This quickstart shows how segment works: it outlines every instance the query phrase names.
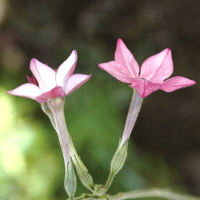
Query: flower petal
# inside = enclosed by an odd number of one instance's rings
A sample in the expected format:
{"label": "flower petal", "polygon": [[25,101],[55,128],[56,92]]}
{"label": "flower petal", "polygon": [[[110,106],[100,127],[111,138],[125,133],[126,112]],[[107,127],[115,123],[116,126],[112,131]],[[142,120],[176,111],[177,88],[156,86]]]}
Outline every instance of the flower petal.
{"label": "flower petal", "polygon": [[133,78],[130,77],[120,69],[119,63],[118,63],[114,61],[109,61],[111,62],[103,63],[102,63],[97,66],[109,73],[117,79],[122,82],[127,83],[131,83],[133,79]]}
{"label": "flower petal", "polygon": [[178,76],[171,78],[167,80],[162,84],[161,83],[161,87],[160,89],[164,90],[166,92],[171,92],[184,87],[190,86],[196,84],[196,82],[192,80],[188,79],[184,77]]}
{"label": "flower petal", "polygon": [[121,39],[118,39],[117,44],[115,55],[115,60],[118,64],[119,63],[121,70],[126,73],[129,77],[136,78],[138,78],[139,74],[139,66],[137,62],[132,54]]}
{"label": "flower petal", "polygon": [[151,81],[152,82],[162,82],[167,78],[173,73],[173,63],[170,49],[166,49],[161,52],[153,56],[152,56],[145,60],[141,67],[141,71],[140,78],[143,78]]}
{"label": "flower petal", "polygon": [[44,92],[46,92],[50,90],[55,87],[56,87],[56,83],[55,78],[56,73],[53,69],[42,63],[36,59],[32,59],[30,65],[30,70],[31,70],[39,85],[40,89]]}
{"label": "flower petal", "polygon": [[56,80],[57,86],[59,86],[63,87],[65,83],[71,75],[71,73],[72,75],[76,66],[77,58],[77,54],[76,50],[73,50],[70,56],[60,65],[56,74]]}
{"label": "flower petal", "polygon": [[155,91],[160,89],[160,85],[162,84],[153,83],[144,79],[141,79],[137,78],[139,79],[134,79],[130,86],[131,87],[135,88],[138,92],[142,98],[145,98],[146,97]]}
{"label": "flower petal", "polygon": [[58,86],[49,91],[41,94],[42,95],[38,96],[35,98],[39,103],[43,103],[50,99],[54,99],[58,97],[63,97],[65,96],[65,92],[64,92],[62,87],[60,86]]}
{"label": "flower petal", "polygon": [[91,76],[92,75],[77,74],[75,74],[71,76],[70,77],[67,82],[66,84],[65,95],[67,95],[74,91],[84,84]]}
{"label": "flower petal", "polygon": [[13,90],[6,92],[9,94],[19,96],[25,97],[33,99],[37,99],[35,98],[43,93],[42,92],[41,89],[37,86],[33,84],[29,83],[26,83],[22,85]]}

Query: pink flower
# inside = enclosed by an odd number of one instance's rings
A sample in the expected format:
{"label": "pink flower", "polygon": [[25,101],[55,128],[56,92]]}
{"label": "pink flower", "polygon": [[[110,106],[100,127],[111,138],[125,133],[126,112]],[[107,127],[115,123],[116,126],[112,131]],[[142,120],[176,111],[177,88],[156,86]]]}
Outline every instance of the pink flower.
{"label": "pink flower", "polygon": [[171,49],[166,49],[159,53],[146,59],[143,63],[140,70],[137,62],[134,57],[125,45],[121,39],[118,39],[117,44],[115,55],[115,61],[111,61],[107,63],[102,63],[98,65],[101,68],[106,71],[119,80],[125,83],[129,83],[131,88],[132,87],[136,89],[142,98],[144,98],[149,95],[153,92],[160,89],[166,92],[171,92],[184,87],[194,85],[195,81],[188,79],[184,77],[178,76],[171,78],[165,81],[169,77],[170,77],[173,72],[173,63],[171,55]]}
{"label": "pink flower", "polygon": [[32,59],[30,63],[30,68],[35,78],[27,77],[29,82],[22,85],[11,91],[9,91],[6,93],[13,95],[25,97],[33,99],[40,103],[43,103],[50,99],[53,99],[59,97],[63,97],[69,94],[80,87],[82,85],[91,77],[91,75],[77,74],[73,74],[74,70],[76,66],[77,58],[77,53],[74,49],[68,59],[62,63],[56,71],[46,65],[42,63],[36,59]]}

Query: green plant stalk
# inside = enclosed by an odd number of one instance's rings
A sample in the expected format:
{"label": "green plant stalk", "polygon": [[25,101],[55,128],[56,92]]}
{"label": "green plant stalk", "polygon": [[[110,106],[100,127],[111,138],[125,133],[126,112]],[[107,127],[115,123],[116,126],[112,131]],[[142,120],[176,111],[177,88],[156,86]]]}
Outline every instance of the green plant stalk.
{"label": "green plant stalk", "polygon": [[149,198],[156,197],[165,199],[170,200],[200,200],[200,198],[196,197],[194,197],[177,193],[162,189],[149,189],[147,190],[138,190],[122,193],[120,193],[116,195],[110,195],[107,197],[111,200],[119,200],[132,199],[145,198]]}
{"label": "green plant stalk", "polygon": [[154,188],[154,189],[141,190],[137,190],[123,193],[119,193],[115,195],[105,195],[100,197],[96,197],[93,195],[88,194],[84,194],[80,197],[74,199],[79,200],[109,200],[120,200],[133,199],[137,199],[141,198],[141,199],[145,198],[145,200],[146,200],[149,198],[161,198],[164,200],[200,200],[200,198],[182,194],[170,191],[163,189]]}
{"label": "green plant stalk", "polygon": [[114,178],[117,173],[111,172],[109,175],[109,176],[105,185],[106,192],[108,190],[112,183]]}

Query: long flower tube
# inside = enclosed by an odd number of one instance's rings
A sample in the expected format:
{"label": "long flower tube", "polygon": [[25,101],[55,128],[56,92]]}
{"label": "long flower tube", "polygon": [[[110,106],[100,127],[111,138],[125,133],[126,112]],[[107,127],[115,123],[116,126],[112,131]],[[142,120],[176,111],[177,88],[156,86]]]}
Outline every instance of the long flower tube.
{"label": "long flower tube", "polygon": [[143,100],[143,99],[135,89],[133,91],[133,95],[128,113],[125,125],[123,134],[118,147],[111,161],[110,172],[109,176],[104,187],[105,189],[103,192],[105,193],[109,188],[112,183],[114,178],[119,171],[121,170],[125,163],[127,155],[128,141],[134,126],[138,116]]}
{"label": "long flower tube", "polygon": [[77,186],[76,180],[76,176],[73,167],[73,163],[71,162],[70,155],[70,151],[69,136],[65,121],[64,112],[64,98],[60,97],[58,98],[53,99],[46,101],[47,102],[41,104],[42,106],[43,111],[48,115],[57,133],[62,151],[65,167],[65,180],[64,185],[67,192],[71,200],[74,199],[74,195],[76,190],[76,184]]}
{"label": "long flower tube", "polygon": [[[78,155],[75,148],[69,133],[65,122],[64,111],[64,99],[62,98],[56,98],[58,99],[50,100],[42,104],[42,108],[44,112],[48,115],[58,135],[63,154],[65,165],[65,170],[69,169],[73,170],[71,160],[71,158],[81,181],[85,187],[92,191],[94,187],[93,180],[87,169]],[[65,189],[67,183],[65,181]],[[66,176],[65,179],[67,180]]]}
{"label": "long flower tube", "polygon": [[133,95],[128,113],[127,117],[123,134],[118,147],[113,157],[111,162],[110,173],[106,183],[104,187],[105,188],[104,192],[106,192],[109,188],[112,183],[114,178],[119,171],[121,170],[125,163],[127,155],[128,141],[134,126],[138,116],[143,100],[143,99],[135,89],[133,91]]}
{"label": "long flower tube", "polygon": [[[68,131],[65,123],[64,112],[64,98],[57,98],[55,99],[49,100],[42,104],[42,108],[49,117],[52,122],[53,125],[57,132],[58,136],[62,151],[65,165],[65,168],[67,168],[67,166],[70,161],[70,157],[69,140]],[[47,110],[48,108],[48,112]]]}
{"label": "long flower tube", "polygon": [[122,146],[127,139],[129,139],[130,136],[136,121],[141,108],[142,102],[143,102],[143,98],[141,97],[137,91],[137,90],[134,89],[133,91],[133,95],[130,106],[128,113],[124,130],[121,141],[120,142],[120,146]]}

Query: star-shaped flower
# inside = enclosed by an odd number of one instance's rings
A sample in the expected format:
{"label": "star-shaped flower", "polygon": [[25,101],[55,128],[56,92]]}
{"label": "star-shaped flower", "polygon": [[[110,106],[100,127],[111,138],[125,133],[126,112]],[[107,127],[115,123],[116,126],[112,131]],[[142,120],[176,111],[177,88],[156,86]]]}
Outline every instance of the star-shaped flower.
{"label": "star-shaped flower", "polygon": [[68,58],[59,66],[58,70],[55,70],[37,60],[38,59],[32,59],[30,63],[30,70],[32,71],[34,78],[27,77],[29,82],[22,85],[13,90],[7,92],[8,94],[25,97],[33,99],[40,103],[43,103],[50,99],[53,99],[59,97],[63,97],[69,94],[80,87],[82,85],[91,77],[91,75],[77,74],[73,74],[77,61],[77,52],[74,50]]}
{"label": "star-shaped flower", "polygon": [[166,49],[159,53],[155,55],[150,57],[144,61],[140,70],[138,64],[134,57],[126,46],[121,39],[118,39],[117,44],[115,55],[115,61],[111,61],[106,63],[102,63],[98,65],[101,68],[106,71],[119,80],[125,83],[129,83],[131,88],[132,87],[136,89],[142,98],[144,98],[149,95],[153,92],[160,89],[166,92],[171,92],[184,87],[190,86],[195,84],[195,81],[188,79],[184,77],[178,76],[166,80],[173,72],[173,63],[170,49]]}

